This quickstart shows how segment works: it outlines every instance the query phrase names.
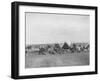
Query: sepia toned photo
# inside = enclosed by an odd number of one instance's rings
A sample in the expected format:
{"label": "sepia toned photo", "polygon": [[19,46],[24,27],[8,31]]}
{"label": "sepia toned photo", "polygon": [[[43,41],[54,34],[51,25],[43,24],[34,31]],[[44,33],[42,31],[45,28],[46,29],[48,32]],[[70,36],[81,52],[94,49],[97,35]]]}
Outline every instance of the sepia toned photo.
{"label": "sepia toned photo", "polygon": [[25,12],[25,27],[26,25],[25,32],[25,68],[41,68],[46,67],[44,68],[55,67],[64,67],[81,66],[88,66],[90,62],[89,63],[90,53],[90,17],[89,15],[75,14],[67,14],[53,13],[49,13],[29,12]]}

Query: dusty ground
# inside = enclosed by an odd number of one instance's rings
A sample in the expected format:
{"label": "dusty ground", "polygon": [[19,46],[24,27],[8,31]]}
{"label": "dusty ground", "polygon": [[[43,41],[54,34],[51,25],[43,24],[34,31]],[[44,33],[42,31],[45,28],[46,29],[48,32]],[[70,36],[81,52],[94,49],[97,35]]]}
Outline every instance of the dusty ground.
{"label": "dusty ground", "polygon": [[65,66],[74,66],[85,65],[89,65],[89,53],[73,53],[61,54],[49,55],[51,54],[44,55],[32,54],[28,54],[28,52],[25,56],[25,68],[33,68],[46,67],[50,67]]}

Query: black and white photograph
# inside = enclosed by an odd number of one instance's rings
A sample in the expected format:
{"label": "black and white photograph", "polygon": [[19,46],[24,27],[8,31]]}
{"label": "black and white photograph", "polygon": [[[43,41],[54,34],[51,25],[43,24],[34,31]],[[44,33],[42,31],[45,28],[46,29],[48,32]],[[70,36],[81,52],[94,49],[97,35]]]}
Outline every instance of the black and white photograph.
{"label": "black and white photograph", "polygon": [[90,49],[90,17],[89,15],[71,14],[62,14],[56,13],[58,14],[46,13],[41,13],[27,12],[25,13],[26,21],[25,19],[26,25],[26,35],[25,59],[25,68],[35,68],[50,67],[54,67],[71,66],[78,66],[89,65]]}
{"label": "black and white photograph", "polygon": [[20,2],[12,2],[12,39],[11,46],[12,44],[11,63],[11,76],[14,80],[15,79],[36,78],[64,76],[80,75],[97,74],[97,8],[96,6],[74,5],[54,4],[42,3]]}

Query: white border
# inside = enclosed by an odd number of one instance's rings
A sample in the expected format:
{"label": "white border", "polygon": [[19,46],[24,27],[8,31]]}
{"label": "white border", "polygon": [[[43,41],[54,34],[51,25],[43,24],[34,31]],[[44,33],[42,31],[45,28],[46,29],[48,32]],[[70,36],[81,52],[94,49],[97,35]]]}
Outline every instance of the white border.
{"label": "white border", "polygon": [[[67,73],[80,72],[95,71],[95,49],[94,51],[95,47],[95,14],[94,10],[78,9],[64,8],[60,8],[44,7],[28,6],[20,6],[19,9],[19,74],[20,76],[27,75],[33,75],[46,74],[61,73]],[[65,67],[60,67],[44,68],[39,68],[25,69],[25,12],[43,12],[47,13],[45,12],[52,13],[58,13],[73,14],[79,14],[90,15],[90,65],[88,66],[81,66]]]}

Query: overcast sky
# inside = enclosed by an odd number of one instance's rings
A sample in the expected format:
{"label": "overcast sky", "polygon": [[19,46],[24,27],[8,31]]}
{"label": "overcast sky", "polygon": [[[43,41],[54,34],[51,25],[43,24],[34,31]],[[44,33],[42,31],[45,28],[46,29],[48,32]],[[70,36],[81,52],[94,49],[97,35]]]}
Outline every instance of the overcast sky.
{"label": "overcast sky", "polygon": [[89,17],[88,15],[71,15],[65,14],[67,15],[55,14],[47,14],[41,13],[43,14],[37,13],[26,13],[26,44],[34,44],[49,43],[54,43],[59,42],[57,43],[68,42],[89,42],[89,20],[90,22]]}

